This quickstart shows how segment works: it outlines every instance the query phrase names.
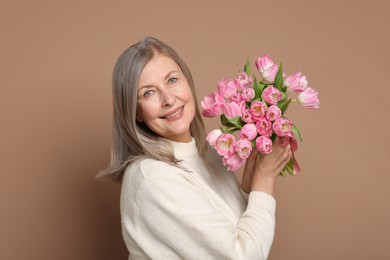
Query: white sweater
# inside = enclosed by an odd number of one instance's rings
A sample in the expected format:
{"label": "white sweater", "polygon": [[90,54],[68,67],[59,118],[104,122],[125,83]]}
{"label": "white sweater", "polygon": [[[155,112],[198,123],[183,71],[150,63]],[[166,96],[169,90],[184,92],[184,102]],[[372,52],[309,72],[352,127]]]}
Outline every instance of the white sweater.
{"label": "white sweater", "polygon": [[247,198],[241,194],[239,185],[235,177],[234,173],[228,172],[221,162],[221,158],[216,153],[210,149],[204,160],[198,154],[195,141],[188,143],[171,142],[174,148],[175,158],[182,160],[181,165],[191,170],[186,171],[162,162],[150,159],[143,159],[135,162],[128,167],[123,178],[120,207],[123,233],[124,240],[130,253],[129,259],[267,259],[273,240],[275,224],[275,207],[276,203],[273,197],[265,193],[259,192],[251,192]]}

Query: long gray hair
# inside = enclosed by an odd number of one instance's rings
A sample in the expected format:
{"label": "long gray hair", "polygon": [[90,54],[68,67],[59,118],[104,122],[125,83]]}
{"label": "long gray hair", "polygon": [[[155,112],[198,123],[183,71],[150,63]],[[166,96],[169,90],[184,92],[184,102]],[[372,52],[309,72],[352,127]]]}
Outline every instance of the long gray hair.
{"label": "long gray hair", "polygon": [[165,55],[175,61],[181,69],[187,80],[191,88],[193,97],[195,102],[195,116],[190,126],[190,131],[196,142],[198,150],[201,155],[205,153],[206,148],[205,135],[205,128],[198,105],[196,95],[195,88],[191,74],[187,66],[174,49],[165,43],[157,39],[151,37],[147,37],[125,50],[118,59],[114,68],[112,82],[113,104],[113,126],[111,156],[111,162],[108,168],[100,172],[96,178],[101,179],[114,181],[121,183],[125,171],[127,166],[136,160],[142,158],[150,158],[162,161],[177,166],[178,160],[174,157],[172,147],[169,143],[160,138],[143,123],[136,121],[137,99],[137,94],[139,78],[145,66],[157,53]]}

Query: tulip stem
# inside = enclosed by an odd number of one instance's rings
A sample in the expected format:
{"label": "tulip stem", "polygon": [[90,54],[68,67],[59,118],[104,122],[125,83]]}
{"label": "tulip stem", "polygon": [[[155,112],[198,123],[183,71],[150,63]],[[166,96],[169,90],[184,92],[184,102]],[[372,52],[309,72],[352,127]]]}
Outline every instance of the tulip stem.
{"label": "tulip stem", "polygon": [[294,175],[294,173],[292,165],[291,166],[292,162],[290,161],[289,161],[285,168],[289,173],[290,175]]}
{"label": "tulip stem", "polygon": [[297,102],[297,99],[291,99],[291,102]]}

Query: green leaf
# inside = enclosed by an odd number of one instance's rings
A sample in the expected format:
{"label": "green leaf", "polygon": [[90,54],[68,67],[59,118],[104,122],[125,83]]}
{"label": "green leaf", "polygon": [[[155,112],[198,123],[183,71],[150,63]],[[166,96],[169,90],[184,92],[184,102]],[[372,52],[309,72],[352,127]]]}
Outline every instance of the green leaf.
{"label": "green leaf", "polygon": [[254,80],[253,85],[254,90],[258,85],[258,83],[257,79],[255,75],[253,75]]}
{"label": "green leaf", "polygon": [[259,88],[262,93],[263,90],[266,86],[267,85],[261,82],[257,85],[259,85]]}
{"label": "green leaf", "polygon": [[261,100],[262,102],[262,92],[266,85],[264,83],[260,82],[256,85],[258,86],[255,86],[254,91],[255,89],[255,97],[253,101],[257,100]]}
{"label": "green leaf", "polygon": [[262,91],[261,93],[261,90],[260,85],[257,81],[257,79],[255,79],[254,86],[255,95],[254,99],[260,99]]}
{"label": "green leaf", "polygon": [[285,92],[281,92],[282,96],[281,102],[282,101],[286,101],[288,97],[287,93]]}
{"label": "green leaf", "polygon": [[236,127],[237,128],[238,128],[237,130],[241,129],[244,124],[244,123],[241,118],[242,117],[236,117],[228,120]]}
{"label": "green leaf", "polygon": [[297,137],[301,140],[299,141],[302,141],[302,137],[298,128],[293,124],[292,129],[292,133],[293,131],[294,135],[299,136]]}
{"label": "green leaf", "polygon": [[282,63],[280,63],[278,71],[276,75],[275,80],[274,86],[278,89],[281,90],[283,86],[283,76]]}
{"label": "green leaf", "polygon": [[285,105],[286,101],[281,101],[280,102],[279,101],[277,105],[280,109]]}
{"label": "green leaf", "polygon": [[248,55],[246,63],[244,66],[244,71],[249,77],[250,75],[250,58]]}
{"label": "green leaf", "polygon": [[220,117],[221,123],[224,127],[225,126],[229,123],[231,123],[229,121],[223,113]]}
{"label": "green leaf", "polygon": [[222,132],[227,133],[233,133],[236,131],[241,129],[244,124],[240,117],[229,119],[228,119],[224,114],[220,116],[221,124],[222,124],[221,129]]}
{"label": "green leaf", "polygon": [[288,101],[284,101],[283,105],[279,107],[279,103],[278,106],[281,110],[283,114],[287,109],[290,103],[291,103],[291,99],[286,100]]}

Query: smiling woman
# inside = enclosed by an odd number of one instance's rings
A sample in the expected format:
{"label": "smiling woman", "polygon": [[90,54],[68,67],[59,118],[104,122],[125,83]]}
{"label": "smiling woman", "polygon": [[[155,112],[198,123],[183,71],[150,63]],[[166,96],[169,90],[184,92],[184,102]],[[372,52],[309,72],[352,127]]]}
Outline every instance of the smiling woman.
{"label": "smiling woman", "polygon": [[267,259],[273,241],[275,222],[275,201],[273,197],[275,181],[280,172],[289,160],[291,155],[290,145],[281,139],[276,139],[272,152],[261,157],[255,148],[247,161],[240,186],[234,174],[226,170],[212,149],[206,149],[205,130],[197,102],[194,84],[189,70],[184,62],[170,46],[154,38],[146,38],[126,50],[119,58],[114,69],[113,78],[113,101],[114,107],[112,157],[110,166],[99,174],[99,178],[122,182],[121,201],[121,219],[124,239],[130,254],[128,259]]}
{"label": "smiling woman", "polygon": [[[192,103],[194,107],[195,115],[189,126],[189,131],[195,140],[205,140],[205,131],[198,104],[192,101],[197,98],[191,73],[183,60],[170,46],[154,38],[149,37],[128,48],[118,59],[113,72],[113,129],[112,154],[110,167],[100,173],[97,178],[115,181],[121,183],[125,171],[128,165],[141,158],[152,158],[176,166],[177,160],[173,155],[172,147],[158,133],[154,131],[150,113],[165,111],[165,113],[174,112],[168,103],[164,108],[158,102],[165,97],[167,91],[177,79],[187,82],[191,92]],[[165,80],[153,78],[157,83],[147,76],[160,71],[153,64],[163,66],[162,61],[168,61],[172,68],[158,74]],[[198,141],[196,147],[202,155],[206,150],[206,144]],[[142,103],[145,107],[153,105],[153,109],[143,109]],[[159,117],[170,116],[169,114],[160,114]],[[176,79],[174,74],[179,74]]]}
{"label": "smiling woman", "polygon": [[137,120],[146,124],[148,128],[160,136],[172,140],[182,142],[191,142],[190,125],[195,115],[195,109],[194,100],[188,82],[177,63],[166,55],[156,54],[149,62],[142,71],[139,81],[138,95]]}

